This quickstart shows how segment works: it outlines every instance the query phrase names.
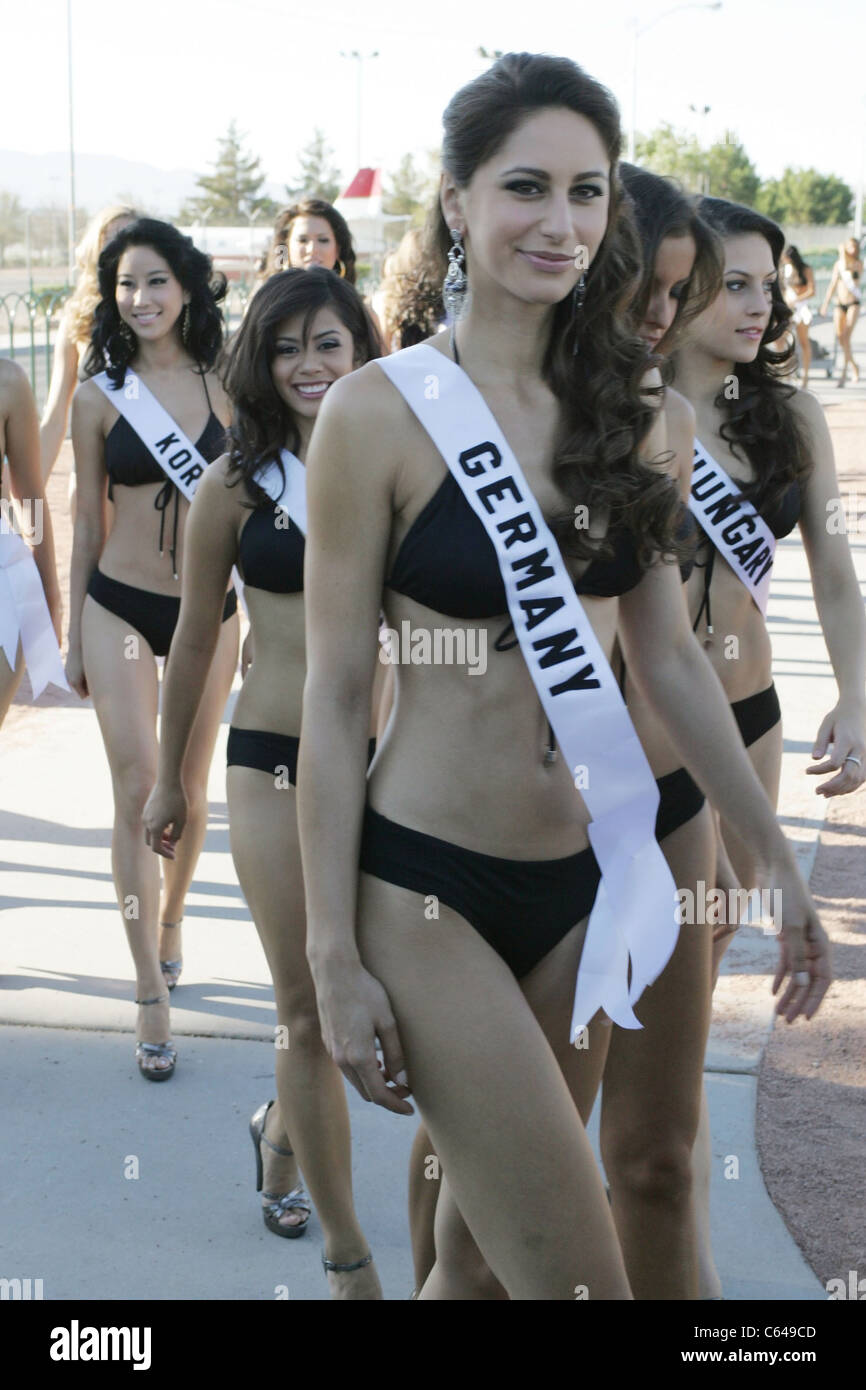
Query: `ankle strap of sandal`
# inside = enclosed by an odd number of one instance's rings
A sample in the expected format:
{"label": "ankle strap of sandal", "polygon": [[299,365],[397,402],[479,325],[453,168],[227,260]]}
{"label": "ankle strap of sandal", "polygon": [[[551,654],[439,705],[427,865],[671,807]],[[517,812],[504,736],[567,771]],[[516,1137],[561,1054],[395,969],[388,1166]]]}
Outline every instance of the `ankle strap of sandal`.
{"label": "ankle strap of sandal", "polygon": [[165,993],[150,999],[140,999],[136,998],[134,1002],[138,1005],[151,1005],[163,1002],[168,1001],[170,997],[168,993]]}
{"label": "ankle strap of sandal", "polygon": [[353,1272],[362,1268],[370,1264],[373,1259],[372,1253],[368,1252],[366,1256],[359,1260],[351,1263],[340,1263],[332,1261],[322,1255],[322,1263],[326,1272]]}

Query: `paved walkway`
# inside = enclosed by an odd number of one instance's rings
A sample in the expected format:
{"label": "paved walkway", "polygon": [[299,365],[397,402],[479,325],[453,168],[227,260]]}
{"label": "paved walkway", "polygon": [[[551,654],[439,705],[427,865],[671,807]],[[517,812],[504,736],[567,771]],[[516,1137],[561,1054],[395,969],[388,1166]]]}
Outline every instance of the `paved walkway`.
{"label": "paved walkway", "polygon": [[[177,1074],[168,1086],[145,1085],[135,1073],[129,957],[114,901],[109,862],[111,790],[103,751],[91,705],[50,695],[38,707],[15,705],[4,728],[0,796],[0,859],[3,917],[0,1025],[5,1061],[0,1082],[2,1170],[16,1175],[0,1195],[0,1277],[42,1278],[46,1298],[324,1299],[327,1287],[320,1266],[321,1231],[314,1214],[307,1238],[289,1243],[267,1234],[259,1216],[247,1122],[252,1110],[273,1091],[273,1001],[263,954],[234,877],[229,851],[223,768],[227,709],[211,773],[209,833],[186,909],[183,981],[173,996],[172,1023],[179,1050]],[[715,1247],[727,1299],[815,1300],[825,1296],[766,1193],[754,1144],[757,1069],[773,1021],[769,982],[776,950],[773,940],[747,928],[727,955],[706,1066],[715,1147],[712,1210]],[[786,730],[780,816],[809,877],[826,804],[802,773],[819,719],[833,703],[832,676],[812,603],[805,557],[796,535],[780,545],[769,615]],[[406,1215],[406,1168],[415,1125],[364,1103],[350,1090],[357,1202],[389,1299],[407,1298],[412,1282]],[[68,526],[63,527],[68,444],[51,482],[51,500],[61,533],[61,570],[68,565]],[[848,388],[845,404],[864,422],[866,388]],[[861,581],[866,581],[866,545],[855,546]]]}

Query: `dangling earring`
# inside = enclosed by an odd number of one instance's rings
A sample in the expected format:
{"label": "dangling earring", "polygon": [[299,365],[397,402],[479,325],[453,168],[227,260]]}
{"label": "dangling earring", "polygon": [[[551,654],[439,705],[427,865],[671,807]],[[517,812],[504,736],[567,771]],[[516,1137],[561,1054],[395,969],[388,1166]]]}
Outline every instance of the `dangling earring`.
{"label": "dangling earring", "polygon": [[586,290],[586,274],[584,270],[575,286],[573,293],[572,325],[574,336],[572,354],[577,357],[579,351],[579,340],[583,306]]}
{"label": "dangling earring", "polygon": [[453,321],[460,318],[462,312],[467,291],[467,277],[464,269],[465,251],[462,242],[462,233],[458,228],[452,228],[450,232],[453,244],[448,253],[448,267],[442,289],[442,298],[447,312]]}
{"label": "dangling earring", "polygon": [[184,307],[181,322],[181,334],[184,347],[188,345],[190,330],[190,324],[191,320],[190,307],[188,302]]}
{"label": "dangling earring", "polygon": [[339,258],[335,262],[333,269],[336,274],[341,278],[345,278],[346,272],[345,267]]}
{"label": "dangling earring", "polygon": [[130,353],[134,354],[137,343],[136,337],[129,324],[122,320],[120,322],[119,333]]}

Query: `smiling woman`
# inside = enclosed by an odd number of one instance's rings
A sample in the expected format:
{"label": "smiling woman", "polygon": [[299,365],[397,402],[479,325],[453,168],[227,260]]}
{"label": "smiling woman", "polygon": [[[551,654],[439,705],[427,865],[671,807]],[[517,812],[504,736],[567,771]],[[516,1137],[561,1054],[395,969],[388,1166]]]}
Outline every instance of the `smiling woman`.
{"label": "smiling woman", "polygon": [[[229,350],[225,384],[234,406],[229,452],[211,466],[191,509],[188,554],[195,578],[184,586],[180,618],[166,679],[158,781],[145,807],[144,820],[151,848],[169,857],[180,854],[190,829],[182,771],[187,744],[206,685],[207,656],[217,639],[221,598],[235,563],[243,575],[256,654],[235,706],[228,741],[227,791],[233,860],[273,974],[278,1020],[292,1046],[275,1050],[278,1103],[264,1103],[250,1121],[265,1225],[277,1236],[294,1239],[304,1234],[311,1208],[297,1166],[309,1185],[325,1235],[326,1264],[334,1297],[377,1298],[382,1292],[352,1204],[348,1119],[341,1078],[323,1046],[305,948],[304,895],[293,804],[305,663],[304,557],[305,551],[304,460],[321,402],[336,382],[376,355],[378,347],[355,289],[328,270],[316,268],[273,275],[257,293]],[[367,634],[371,652],[377,648],[375,623]]]}
{"label": "smiling woman", "polygon": [[[464,313],[448,331],[343,378],[328,390],[309,449],[305,581],[308,662],[298,772],[298,811],[307,905],[307,948],[326,1048],[362,1097],[404,1116],[415,1097],[445,1174],[437,1211],[436,1256],[420,1298],[627,1299],[631,1293],[612,1217],[575,1101],[585,1054],[570,1041],[600,1008],[634,1027],[633,1003],[674,949],[673,884],[653,837],[654,787],[608,665],[615,634],[685,765],[728,811],[743,803],[786,905],[781,975],[797,970],[782,999],[788,1016],[817,1008],[826,986],[825,937],[737,735],[723,697],[689,628],[675,557],[679,499],[661,414],[646,397],[660,382],[625,318],[640,272],[639,248],[616,174],[621,139],[616,105],[607,91],[567,58],[510,53],[453,97],[446,111],[442,182],[430,232],[444,274],[450,248],[463,244],[469,289]],[[368,638],[383,610],[390,629],[436,627],[441,615],[479,629],[495,656],[479,679],[454,664],[395,665],[396,699],[379,753],[365,777],[371,679],[376,660]],[[621,893],[639,864],[642,881],[626,902]],[[575,507],[585,507],[589,525],[575,529]]]}
{"label": "smiling woman", "polygon": [[[186,518],[196,479],[222,450],[228,414],[226,397],[213,369],[223,339],[219,301],[226,289],[222,279],[211,280],[211,261],[172,225],[142,218],[123,229],[104,249],[99,259],[99,298],[86,368],[90,378],[79,386],[73,402],[73,441],[78,491],[71,578],[68,679],[82,698],[92,695],[111,769],[115,803],[112,871],[136,971],[136,1000],[146,1011],[139,1016],[138,1066],[149,1081],[171,1077],[177,1056],[169,1038],[169,994],[181,971],[180,921],[206,828],[208,772],[218,727],[235,668],[238,634],[235,593],[226,586],[221,603],[222,621],[201,710],[183,772],[191,801],[190,832],[181,855],[165,871],[160,904],[160,870],[143,841],[140,818],[156,767],[157,657],[167,655],[178,619]],[[165,438],[179,441],[173,458],[188,461],[187,480],[173,476],[164,452],[146,443],[145,417],[169,422]],[[105,535],[105,495],[114,500],[115,514],[110,536]],[[170,542],[165,546],[168,509],[173,509]]]}

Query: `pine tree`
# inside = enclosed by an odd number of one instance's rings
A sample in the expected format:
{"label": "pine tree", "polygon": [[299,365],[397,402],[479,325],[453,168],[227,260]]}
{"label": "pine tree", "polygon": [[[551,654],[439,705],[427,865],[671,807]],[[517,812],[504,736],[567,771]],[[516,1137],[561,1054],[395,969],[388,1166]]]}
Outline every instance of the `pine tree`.
{"label": "pine tree", "polygon": [[411,153],[403,156],[396,171],[390,175],[384,192],[383,209],[387,214],[408,215],[415,224],[422,223],[438,186],[438,171],[434,165],[435,156],[428,156],[428,169],[426,173],[418,169]]}
{"label": "pine tree", "polygon": [[260,194],[266,178],[261,170],[259,158],[246,154],[243,148],[243,136],[238,132],[236,123],[232,121],[225,136],[220,139],[218,155],[212,175],[198,176],[197,185],[202,193],[186,201],[180,213],[181,219],[212,225],[230,225],[267,222],[275,216],[277,205],[273,200]]}
{"label": "pine tree", "polygon": [[288,199],[295,201],[303,197],[313,197],[332,202],[338,197],[341,190],[341,174],[334,162],[334,151],[327,143],[324,132],[316,126],[312,139],[298,156],[298,174],[293,183],[285,185]]}

